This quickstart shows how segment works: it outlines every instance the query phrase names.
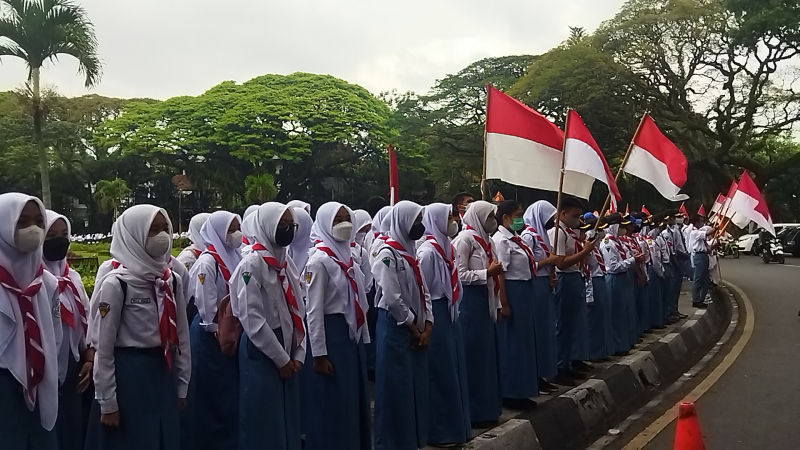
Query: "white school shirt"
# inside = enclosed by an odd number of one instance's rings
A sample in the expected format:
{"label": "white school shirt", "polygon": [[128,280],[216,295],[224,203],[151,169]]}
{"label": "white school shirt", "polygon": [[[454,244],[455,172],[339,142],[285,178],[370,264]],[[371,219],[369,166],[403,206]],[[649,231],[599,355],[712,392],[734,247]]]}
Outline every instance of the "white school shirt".
{"label": "white school shirt", "polygon": [[[92,312],[89,316],[90,324],[94,321],[97,328],[97,337],[93,376],[95,387],[95,398],[98,402],[102,413],[111,413],[119,410],[116,393],[117,387],[115,371],[114,353],[116,347],[128,347],[146,349],[163,347],[159,327],[159,312],[152,285],[144,285],[142,280],[134,278],[129,274],[111,274],[99,287],[99,291],[92,304]],[[186,398],[191,372],[191,354],[186,313],[186,302],[182,289],[175,289],[173,293],[176,304],[176,324],[179,344],[172,356],[172,364],[177,376],[178,398]],[[179,276],[173,272],[172,277],[168,282],[171,290],[175,286],[180,286]],[[120,281],[127,282],[127,295],[123,299],[123,292]],[[106,311],[104,316],[100,311],[101,308]]]}
{"label": "white school shirt", "polygon": [[[62,345],[63,332],[62,327],[56,325],[61,321],[59,300],[56,278],[45,270],[42,276],[42,285],[36,296],[32,298],[34,313],[40,330],[42,347],[45,359],[44,376],[41,382],[35,388],[36,402],[39,406],[39,413],[41,426],[49,431],[53,429],[58,414],[59,382],[58,352]],[[27,398],[21,387],[27,386],[27,359],[25,350],[24,323],[16,295],[0,287],[0,325],[0,369],[7,369],[20,384],[19,394]]]}
{"label": "white school shirt", "polygon": [[650,252],[651,256],[651,265],[659,278],[663,278],[665,270],[664,265],[664,259],[662,245],[659,241],[660,240],[663,242],[659,235],[657,238],[648,237],[647,240],[648,248]]}
{"label": "white school shirt", "polygon": [[[351,254],[354,260],[354,265],[358,265],[364,277],[364,286],[368,292],[373,282],[373,280],[369,258],[370,255],[368,249],[356,243],[354,247],[351,247]],[[314,250],[313,248],[309,250]]]}
{"label": "white school shirt", "polygon": [[202,252],[191,246],[184,249],[176,258],[179,262],[183,264],[187,271],[191,271],[192,267],[195,263]]}
{"label": "white school shirt", "polygon": [[[231,304],[234,315],[239,319],[244,331],[254,346],[272,361],[279,370],[291,360],[304,362],[306,350],[306,338],[301,341],[296,349],[292,350],[294,327],[285,294],[284,287],[280,282],[278,271],[268,266],[258,251],[252,251],[244,257],[231,275],[230,285],[231,289]],[[285,257],[287,263],[286,274],[287,280],[292,286],[297,302],[301,319],[305,318],[305,308],[303,300],[306,296],[296,268],[287,253]],[[275,335],[274,330],[281,330],[284,344],[282,345]]]}
{"label": "white school shirt", "polygon": [[684,240],[683,234],[680,226],[676,224],[670,231],[673,237],[673,241],[675,245],[676,251],[678,254],[682,254],[684,255],[688,253]]}
{"label": "white school shirt", "polygon": [[[591,278],[597,277],[601,277],[606,276],[602,269],[598,260],[598,255],[601,259],[603,258],[602,253],[598,247],[597,252],[593,251],[590,253],[586,260],[589,267],[590,273]],[[591,284],[590,278],[587,282],[587,286]],[[603,260],[604,265],[606,260]]]}
{"label": "white school shirt", "polygon": [[228,283],[224,278],[213,256],[209,253],[203,253],[194,265],[189,276],[188,285],[189,298],[193,298],[200,317],[200,325],[207,332],[216,332],[219,326],[213,321],[217,313],[220,300],[228,294]]}
{"label": "white school shirt", "polygon": [[667,249],[670,257],[675,256],[677,252],[677,248],[674,239],[673,233],[672,233],[667,226],[662,232],[661,235],[667,245]]}
{"label": "white school shirt", "polygon": [[[575,241],[565,230],[562,223],[562,227],[558,234],[557,256],[573,256],[575,253]],[[556,268],[556,273],[580,273],[580,268],[579,264],[575,264],[563,270]],[[555,243],[555,235],[556,227],[548,231],[548,233],[551,243]]]}
{"label": "white school shirt", "polygon": [[[78,312],[75,310],[75,322],[76,328],[74,329],[61,320],[63,339],[58,353],[59,371],[59,380],[63,383],[67,373],[70,355],[76,361],[80,362],[82,353],[87,347],[86,335],[84,335],[83,328],[80,322]],[[83,305],[87,315],[87,332],[88,330],[89,300],[80,276],[74,269],[69,268],[69,277],[75,286],[79,295],[79,300]],[[72,297],[71,290],[67,287],[59,296],[63,295]]]}
{"label": "white school shirt", "polygon": [[705,225],[703,228],[697,229],[692,230],[689,237],[688,245],[692,254],[697,253],[708,253],[707,233],[711,228]]}
{"label": "white school shirt", "polygon": [[[626,273],[635,262],[635,260],[632,256],[630,257],[625,253],[624,244],[618,240],[620,238],[613,238],[610,236],[605,236],[601,245],[601,251],[603,255],[608,275],[609,274],[617,274]],[[622,252],[620,252],[619,248],[623,248]]]}
{"label": "white school shirt", "polygon": [[[491,284],[488,283],[488,274],[489,258],[484,249],[475,239],[470,230],[464,229],[458,235],[453,242],[457,255],[456,259],[458,268],[459,277],[462,285],[473,285],[478,286],[487,285],[488,293],[488,305],[490,317],[496,322],[497,317],[497,311],[500,307],[500,302],[499,297],[495,294]],[[495,262],[498,259],[494,245],[492,245],[492,256]]]}
{"label": "white school shirt", "polygon": [[422,291],[425,298],[420,299],[420,294],[413,269],[405,259],[399,253],[385,243],[378,250],[372,267],[372,271],[376,286],[376,293],[375,302],[377,307],[390,312],[398,325],[415,324],[420,331],[424,330],[426,321],[434,324],[431,299],[425,280],[425,274],[421,273],[423,281]]}
{"label": "white school shirt", "polygon": [[[313,252],[306,263],[304,279],[307,287],[306,315],[309,344],[314,357],[324,356],[328,355],[326,343],[324,316],[338,314],[347,316],[348,300],[352,290],[343,293],[338,286],[351,286],[342,269],[327,253],[312,247]],[[363,284],[364,276],[360,268],[354,261],[354,278],[361,279]],[[370,342],[368,329],[365,325],[362,331],[362,339],[365,344]],[[367,311],[363,311],[366,318]]]}
{"label": "white school shirt", "polygon": [[493,242],[498,261],[502,264],[504,272],[504,278],[507,280],[527,281],[532,279],[531,265],[535,266],[537,262],[530,260],[526,251],[516,243],[511,240],[515,235],[503,226],[499,226],[497,231],[492,237]]}
{"label": "white school shirt", "polygon": [[[537,261],[541,261],[547,258],[547,254],[539,241],[536,232],[529,228],[526,228],[520,235],[523,241],[532,251],[534,255],[534,259]],[[549,277],[551,269],[549,265],[541,267],[537,264],[536,269],[537,273],[537,277]]]}
{"label": "white school shirt", "polygon": [[[190,299],[188,288],[189,288],[189,273],[184,264],[175,258],[170,256],[170,267],[179,277],[179,287],[183,292],[185,299]],[[108,259],[99,266],[95,279],[95,290],[97,290],[99,281],[114,269],[113,267],[114,259]],[[90,345],[91,347],[93,341],[89,340]]]}
{"label": "white school shirt", "polygon": [[[456,322],[459,314],[459,308],[460,302],[463,296],[463,287],[460,278],[457,280],[458,292],[459,296],[454,306],[451,301],[453,293],[453,289],[451,281],[451,272],[443,258],[432,244],[432,241],[425,241],[417,251],[417,254],[421,270],[430,295],[431,299],[438,299],[447,298],[451,317],[454,324]],[[452,250],[455,261],[456,271],[458,271],[459,257],[453,246]],[[447,245],[452,245],[449,241]]]}

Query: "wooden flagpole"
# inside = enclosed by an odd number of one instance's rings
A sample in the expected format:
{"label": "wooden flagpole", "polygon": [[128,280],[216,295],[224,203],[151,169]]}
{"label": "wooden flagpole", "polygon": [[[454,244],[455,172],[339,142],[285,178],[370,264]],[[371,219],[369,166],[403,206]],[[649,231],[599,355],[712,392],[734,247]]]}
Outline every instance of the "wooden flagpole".
{"label": "wooden flagpole", "polygon": [[[725,207],[725,210],[722,215],[722,218],[715,234],[716,239],[720,234],[724,233],[725,229],[731,220],[727,215],[727,213],[730,209],[731,203],[732,205],[732,201],[733,195],[731,198],[727,200],[727,207]],[[736,180],[731,183],[738,183],[738,180]],[[734,196],[736,191],[734,191],[733,194]],[[730,188],[729,191],[730,194]]]}
{"label": "wooden flagpole", "polygon": [[573,109],[568,109],[567,116],[565,120],[564,137],[562,147],[562,157],[558,192],[557,196],[556,215],[554,223],[555,229],[554,236],[554,240],[551,244],[553,247],[552,255],[558,255],[558,244],[560,228],[560,219],[562,196],[565,173],[565,165],[566,147],[568,128],[570,113]]}
{"label": "wooden flagpole", "polygon": [[488,113],[490,90],[489,88],[490,84],[486,83],[484,87],[486,94],[486,113],[484,135],[483,158],[483,167],[481,183],[480,187],[481,189],[482,200],[487,201],[486,178],[487,154],[487,150],[486,141],[487,133],[486,128],[488,124]]}

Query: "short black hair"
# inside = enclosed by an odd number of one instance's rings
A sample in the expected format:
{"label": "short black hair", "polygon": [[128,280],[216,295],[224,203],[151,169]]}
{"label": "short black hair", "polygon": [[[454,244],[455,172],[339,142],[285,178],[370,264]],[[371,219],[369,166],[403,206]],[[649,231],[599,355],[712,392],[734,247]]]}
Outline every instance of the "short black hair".
{"label": "short black hair", "polygon": [[497,209],[496,215],[498,222],[502,222],[503,216],[513,214],[516,210],[520,208],[520,204],[516,201],[512,200],[506,200],[498,204]]}
{"label": "short black hair", "polygon": [[467,192],[461,192],[457,194],[456,194],[453,199],[453,205],[460,205],[463,201],[465,198],[469,197],[474,199],[474,197],[471,193]]}
{"label": "short black hair", "polygon": [[564,196],[561,201],[561,211],[567,211],[573,209],[580,209],[581,211],[585,210],[583,204],[578,198],[570,196]]}
{"label": "short black hair", "polygon": [[367,211],[371,217],[375,217],[380,210],[385,207],[389,206],[389,202],[385,198],[378,196],[374,196],[369,199],[367,203]]}
{"label": "short black hair", "polygon": [[697,214],[696,214],[691,217],[691,224],[696,224],[699,222],[705,222],[705,217],[701,215]]}

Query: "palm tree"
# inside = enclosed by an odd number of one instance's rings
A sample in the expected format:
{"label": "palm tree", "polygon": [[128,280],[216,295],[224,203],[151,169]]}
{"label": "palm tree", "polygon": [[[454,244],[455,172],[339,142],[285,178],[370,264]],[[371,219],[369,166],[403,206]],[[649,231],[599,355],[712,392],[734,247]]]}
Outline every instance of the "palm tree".
{"label": "palm tree", "polygon": [[123,202],[131,193],[131,191],[124,180],[118,178],[113,180],[101,180],[96,184],[96,188],[94,196],[98,209],[104,213],[113,212],[113,218],[116,222]]}
{"label": "palm tree", "polygon": [[0,56],[14,56],[25,61],[29,70],[28,81],[32,84],[34,136],[38,153],[42,187],[42,199],[45,207],[51,208],[51,198],[49,174],[49,166],[50,162],[47,151],[42,141],[43,118],[40,94],[40,71],[45,60],[55,62],[60,55],[68,55],[77,59],[79,64],[79,73],[85,75],[85,87],[90,88],[97,85],[100,79],[102,70],[97,51],[97,43],[93,26],[83,8],[70,0],[0,0],[0,39],[0,52]]}
{"label": "palm tree", "polygon": [[245,196],[248,201],[256,201],[263,203],[274,198],[278,192],[274,183],[274,179],[272,175],[267,173],[257,175],[253,174],[249,175],[245,178]]}

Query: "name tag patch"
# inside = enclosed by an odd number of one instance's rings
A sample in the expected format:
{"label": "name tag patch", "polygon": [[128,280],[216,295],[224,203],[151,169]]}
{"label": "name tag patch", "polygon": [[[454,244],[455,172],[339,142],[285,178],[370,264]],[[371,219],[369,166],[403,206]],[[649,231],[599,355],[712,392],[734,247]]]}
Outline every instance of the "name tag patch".
{"label": "name tag patch", "polygon": [[129,300],[129,304],[134,305],[148,304],[151,303],[151,298],[147,297],[149,298],[133,298]]}

